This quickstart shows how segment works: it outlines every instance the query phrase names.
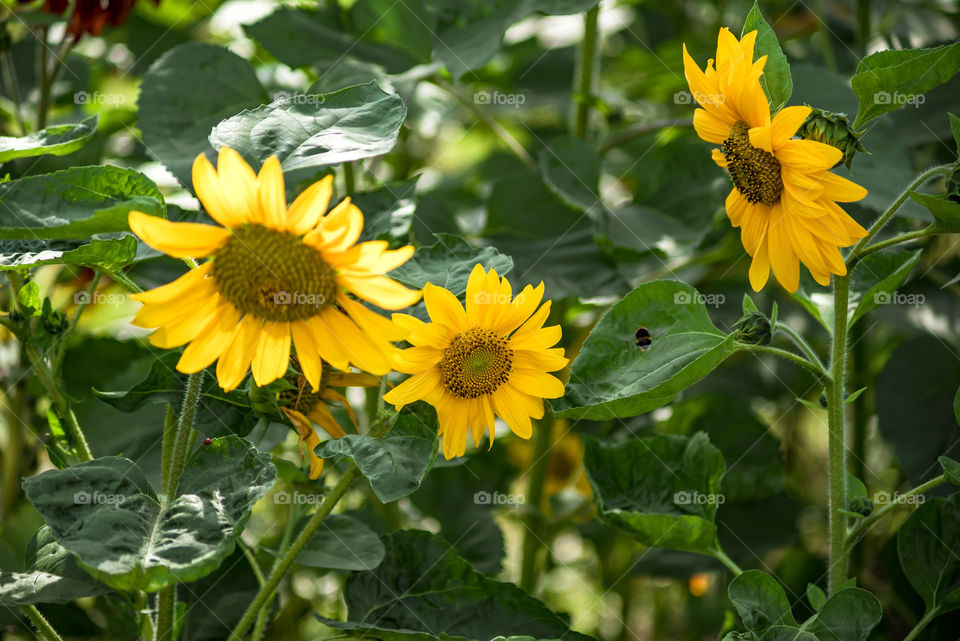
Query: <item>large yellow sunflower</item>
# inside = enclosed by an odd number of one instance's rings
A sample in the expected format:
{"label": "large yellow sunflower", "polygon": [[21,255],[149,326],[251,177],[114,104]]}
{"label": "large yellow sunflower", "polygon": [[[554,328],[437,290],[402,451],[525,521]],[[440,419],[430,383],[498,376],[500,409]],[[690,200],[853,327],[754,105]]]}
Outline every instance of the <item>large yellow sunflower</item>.
{"label": "large yellow sunflower", "polygon": [[561,328],[557,326],[543,327],[552,305],[549,300],[539,307],[544,291],[543,283],[534,288],[528,284],[514,299],[509,282],[492,269],[487,273],[478,263],[469,277],[466,295],[466,310],[451,292],[428,283],[422,292],[431,323],[403,314],[393,314],[394,322],[409,332],[406,338],[413,346],[398,353],[394,359],[395,369],[413,375],[385,395],[384,400],[395,405],[398,410],[408,403],[423,399],[436,407],[445,458],[449,459],[465,452],[468,429],[477,445],[488,428],[492,445],[495,415],[501,417],[516,435],[528,439],[532,432],[531,418],[543,418],[543,398],[558,398],[564,394],[564,383],[547,372],[563,369],[567,362],[562,348],[552,348],[561,339]]}
{"label": "large yellow sunflower", "polygon": [[217,169],[201,154],[193,164],[193,185],[204,208],[222,227],[193,223],[176,223],[135,211],[129,213],[130,228],[150,246],[173,257],[212,258],[171,283],[133,296],[144,305],[132,322],[140,327],[159,328],[149,338],[154,345],[168,349],[189,343],[176,367],[183,373],[198,372],[218,359],[216,373],[221,387],[228,391],[237,387],[251,368],[256,385],[265,385],[287,373],[292,342],[305,378],[318,390],[322,372],[321,359],[344,371],[352,365],[381,376],[390,370],[391,341],[403,338],[404,332],[349,294],[392,311],[417,303],[421,292],[410,290],[382,274],[409,260],[413,247],[389,250],[386,241],[357,242],[363,226],[363,215],[348,197],[325,215],[333,191],[330,175],[308,188],[287,208],[281,166],[276,157],[268,158],[257,176],[235,151],[225,147],[220,150]]}
{"label": "large yellow sunflower", "polygon": [[836,203],[861,200],[867,193],[864,188],[829,171],[844,156],[842,150],[816,141],[793,139],[812,109],[798,106],[783,108],[771,119],[769,103],[758,80],[766,64],[766,56],[753,60],[756,30],[745,35],[740,41],[725,27],[718,36],[716,69],[711,59],[702,72],[683,46],[685,76],[693,96],[700,106],[694,113],[694,126],[701,139],[721,146],[712,152],[715,163],[728,170],[734,186],[726,200],[726,212],[733,226],[740,228],[743,246],[753,258],[749,273],[752,288],[758,292],[766,284],[771,267],[781,286],[792,292],[798,289],[800,261],[821,285],[829,285],[830,274],[845,275],[846,266],[838,248],[851,246],[867,232]]}

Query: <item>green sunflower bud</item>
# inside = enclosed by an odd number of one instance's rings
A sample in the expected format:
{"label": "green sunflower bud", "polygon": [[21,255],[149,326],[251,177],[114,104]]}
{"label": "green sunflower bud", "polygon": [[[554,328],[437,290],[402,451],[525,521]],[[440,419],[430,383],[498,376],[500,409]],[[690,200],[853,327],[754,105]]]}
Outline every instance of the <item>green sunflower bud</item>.
{"label": "green sunflower bud", "polygon": [[737,340],[745,344],[764,345],[769,344],[771,337],[771,328],[769,319],[763,313],[754,311],[747,313],[734,324],[734,328]]}
{"label": "green sunflower bud", "polygon": [[866,497],[854,497],[848,502],[847,509],[849,511],[863,516],[867,516],[872,513],[874,509],[874,505],[873,501]]}
{"label": "green sunflower bud", "polygon": [[854,155],[858,152],[868,153],[859,140],[863,132],[854,130],[850,125],[845,114],[829,112],[814,108],[797,133],[803,139],[816,141],[836,147],[843,152],[842,162],[850,169]]}

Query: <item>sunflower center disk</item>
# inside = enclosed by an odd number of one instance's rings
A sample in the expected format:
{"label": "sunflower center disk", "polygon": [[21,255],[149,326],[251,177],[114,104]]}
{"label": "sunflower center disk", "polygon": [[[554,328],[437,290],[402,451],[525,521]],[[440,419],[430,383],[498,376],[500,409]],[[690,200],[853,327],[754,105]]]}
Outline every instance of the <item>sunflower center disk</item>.
{"label": "sunflower center disk", "polygon": [[473,329],[457,337],[445,351],[440,362],[441,383],[452,394],[460,398],[469,399],[477,398],[491,393],[507,381],[512,368],[513,352],[507,346],[507,341],[492,331],[481,329]]}
{"label": "sunflower center disk", "polygon": [[320,253],[303,243],[299,237],[250,223],[234,230],[232,236],[216,255],[212,271],[213,278],[221,295],[243,312],[266,320],[288,322],[310,318],[335,302],[337,288],[334,270],[323,261]]}
{"label": "sunflower center disk", "polygon": [[720,145],[728,165],[727,169],[736,188],[752,204],[760,203],[769,206],[779,201],[783,188],[780,164],[772,154],[764,150],[753,147],[749,139],[749,127],[745,122],[739,121],[730,129],[729,137]]}

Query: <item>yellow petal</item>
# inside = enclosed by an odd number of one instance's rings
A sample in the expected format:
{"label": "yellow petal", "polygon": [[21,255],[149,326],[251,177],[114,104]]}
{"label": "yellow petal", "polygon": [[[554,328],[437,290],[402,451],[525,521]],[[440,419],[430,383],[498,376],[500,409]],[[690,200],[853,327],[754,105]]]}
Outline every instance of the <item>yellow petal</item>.
{"label": "yellow petal", "polygon": [[530,416],[524,411],[522,401],[515,394],[509,385],[503,385],[492,394],[497,414],[502,417],[512,431],[521,438],[528,439],[532,434],[532,425]]}
{"label": "yellow petal", "polygon": [[297,235],[302,235],[315,227],[328,208],[332,192],[333,174],[328,174],[324,178],[310,186],[297,197],[287,211],[287,231]]}
{"label": "yellow petal", "polygon": [[767,126],[757,127],[749,129],[748,134],[751,146],[758,149],[762,149],[768,152],[772,152],[771,127]]}
{"label": "yellow petal", "polygon": [[314,338],[314,343],[321,359],[341,370],[350,370],[350,358],[339,337],[334,334],[331,327],[321,319],[321,315],[310,318],[306,321]]}
{"label": "yellow petal", "polygon": [[398,310],[407,308],[417,303],[421,297],[421,291],[412,290],[385,276],[356,276],[349,274],[338,274],[337,281],[358,297],[382,308],[390,310]]}
{"label": "yellow petal", "polygon": [[812,108],[805,106],[790,106],[782,109],[773,117],[772,124],[772,136],[773,144],[777,145],[792,138],[803,124],[811,112]]}
{"label": "yellow petal", "polygon": [[781,164],[807,172],[823,171],[831,168],[842,159],[843,153],[838,149],[829,145],[810,140],[788,140],[779,144],[775,153],[776,158]]}
{"label": "yellow petal", "polygon": [[767,243],[760,244],[753,256],[749,271],[749,277],[751,285],[754,291],[758,292],[762,290],[766,283],[769,277],[770,267]]}
{"label": "yellow petal", "polygon": [[261,212],[257,195],[257,178],[255,173],[237,152],[228,147],[222,147],[219,152],[217,168],[221,195],[236,217],[247,223],[263,223],[263,217]]}
{"label": "yellow petal", "polygon": [[432,369],[423,373],[411,376],[388,392],[383,397],[384,401],[394,405],[399,412],[403,406],[428,397],[432,395],[440,384],[440,374],[438,369]]}
{"label": "yellow petal", "polygon": [[322,374],[322,366],[312,332],[307,321],[301,320],[290,324],[291,333],[301,371],[314,391],[319,390]]}
{"label": "yellow petal", "polygon": [[468,330],[466,316],[462,306],[457,298],[449,291],[428,282],[424,287],[423,295],[428,314],[433,322],[453,328],[458,333]]}
{"label": "yellow petal", "polygon": [[352,320],[339,311],[329,310],[319,316],[320,322],[325,324],[329,329],[339,340],[350,361],[362,370],[378,375],[386,374],[390,369],[390,362],[388,358],[366,334],[362,332]]}
{"label": "yellow petal", "polygon": [[262,325],[262,320],[248,314],[240,322],[228,347],[222,354],[217,364],[217,376],[220,386],[226,391],[230,391],[236,388],[244,379],[257,348],[259,335]]}
{"label": "yellow petal", "polygon": [[220,296],[216,295],[207,299],[198,307],[188,309],[189,313],[179,316],[175,319],[165,322],[157,331],[150,335],[149,340],[155,346],[167,349],[181,346],[197,337],[204,328],[216,315],[221,302]]}
{"label": "yellow petal", "polygon": [[829,172],[825,172],[820,178],[821,182],[824,186],[824,197],[839,202],[854,202],[862,199],[868,194],[867,190],[861,186],[845,178]]}
{"label": "yellow petal", "polygon": [[200,258],[208,256],[216,252],[230,237],[230,231],[222,227],[195,223],[176,223],[137,211],[130,211],[128,219],[129,227],[138,237],[153,248],[175,258],[195,257]]}
{"label": "yellow petal", "polygon": [[130,298],[146,305],[151,304],[161,304],[175,301],[186,295],[195,288],[203,284],[213,266],[213,261],[207,261],[195,269],[190,270],[172,282],[162,286],[146,291],[130,295]]}
{"label": "yellow petal", "polygon": [[286,207],[284,181],[283,173],[279,159],[275,156],[270,156],[263,164],[257,179],[257,193],[263,224],[271,229],[282,230],[286,229]]}
{"label": "yellow petal", "polygon": [[750,208],[750,203],[741,193],[736,187],[732,188],[725,201],[725,208],[729,219],[734,227],[740,227],[744,216]]}
{"label": "yellow petal", "polygon": [[257,385],[262,387],[285,375],[289,362],[291,338],[290,324],[286,322],[274,322],[268,321],[261,331],[257,350],[252,361],[252,368],[254,379]]}
{"label": "yellow petal", "polygon": [[353,300],[347,295],[341,292],[337,296],[337,302],[346,313],[368,334],[389,341],[398,341],[403,340],[407,337],[408,332],[389,319],[367,308],[363,304]]}
{"label": "yellow petal", "polygon": [[715,148],[711,150],[711,155],[712,159],[719,167],[723,168],[727,168],[728,163],[724,154],[720,149]]}
{"label": "yellow petal", "polygon": [[223,194],[217,173],[205,154],[201,152],[194,161],[192,173],[193,188],[204,209],[216,221],[227,228],[236,228],[245,222],[246,204],[241,212],[236,209],[237,203],[232,199]]}
{"label": "yellow petal", "polygon": [[240,311],[228,303],[223,303],[218,309],[216,316],[185,349],[177,364],[178,371],[189,374],[197,372],[205,368],[214,362],[228,346],[233,336],[240,318]]}
{"label": "yellow petal", "polygon": [[558,398],[564,395],[565,388],[562,382],[550,374],[537,371],[514,368],[509,375],[509,384],[525,393],[542,398]]}

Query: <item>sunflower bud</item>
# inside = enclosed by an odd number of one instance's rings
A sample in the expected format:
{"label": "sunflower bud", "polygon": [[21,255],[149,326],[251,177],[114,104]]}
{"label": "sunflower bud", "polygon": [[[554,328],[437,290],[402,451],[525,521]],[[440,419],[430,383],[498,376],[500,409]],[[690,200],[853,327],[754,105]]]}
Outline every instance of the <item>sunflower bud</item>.
{"label": "sunflower bud", "polygon": [[874,505],[873,501],[866,497],[862,497],[858,496],[853,498],[848,502],[847,509],[849,511],[863,516],[867,516],[872,513],[874,509]]}
{"label": "sunflower bud", "polygon": [[760,312],[755,311],[747,313],[734,324],[734,328],[737,340],[742,343],[758,345],[764,345],[769,344],[771,337],[771,328],[769,319]]}
{"label": "sunflower bud", "polygon": [[854,131],[850,126],[845,114],[829,112],[814,108],[797,133],[803,139],[812,140],[830,145],[844,152],[842,162],[850,169],[855,152],[869,153],[859,140],[863,132]]}

